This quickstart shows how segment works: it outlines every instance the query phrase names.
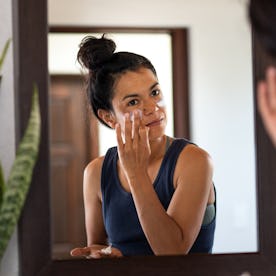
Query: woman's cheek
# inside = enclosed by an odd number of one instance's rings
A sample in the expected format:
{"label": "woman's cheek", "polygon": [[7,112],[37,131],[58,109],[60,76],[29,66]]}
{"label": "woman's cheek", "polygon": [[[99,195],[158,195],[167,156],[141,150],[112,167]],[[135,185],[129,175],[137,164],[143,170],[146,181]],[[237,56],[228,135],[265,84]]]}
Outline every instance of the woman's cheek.
{"label": "woman's cheek", "polygon": [[158,107],[163,108],[167,107],[166,106],[166,104],[164,98],[162,98],[158,101],[157,102]]}
{"label": "woman's cheek", "polygon": [[143,115],[142,114],[142,110],[138,109],[134,109],[136,110],[129,112],[130,116],[130,119],[133,123],[134,119],[134,112],[137,112],[139,116],[140,120],[142,120]]}

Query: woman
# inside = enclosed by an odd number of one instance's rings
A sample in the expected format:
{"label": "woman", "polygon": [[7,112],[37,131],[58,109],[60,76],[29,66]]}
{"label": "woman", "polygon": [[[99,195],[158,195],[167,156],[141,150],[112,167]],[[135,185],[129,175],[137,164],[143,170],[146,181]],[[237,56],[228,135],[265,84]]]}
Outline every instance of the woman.
{"label": "woman", "polygon": [[209,155],[202,149],[184,139],[175,139],[165,135],[167,116],[163,100],[163,96],[154,67],[149,60],[142,56],[127,52],[115,52],[116,46],[113,41],[104,37],[99,38],[87,37],[82,41],[78,55],[78,61],[89,70],[88,91],[91,106],[95,115],[102,123],[116,131],[117,147],[109,149],[104,157],[95,158],[86,168],[84,174],[84,194],[85,216],[87,239],[87,248],[77,248],[71,251],[72,256],[84,255],[89,258],[111,257],[141,255],[153,255],[186,254],[190,252],[211,252],[212,248],[215,228],[215,193],[212,181],[213,169]]}

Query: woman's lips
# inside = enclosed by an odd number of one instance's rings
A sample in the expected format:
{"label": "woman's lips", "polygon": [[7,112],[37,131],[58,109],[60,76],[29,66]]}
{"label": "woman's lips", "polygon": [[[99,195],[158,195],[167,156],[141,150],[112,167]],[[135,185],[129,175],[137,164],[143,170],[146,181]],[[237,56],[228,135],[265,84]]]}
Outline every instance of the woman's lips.
{"label": "woman's lips", "polygon": [[151,122],[145,125],[148,127],[157,126],[155,125],[160,125],[163,120],[163,118],[159,119],[161,120],[156,120]]}

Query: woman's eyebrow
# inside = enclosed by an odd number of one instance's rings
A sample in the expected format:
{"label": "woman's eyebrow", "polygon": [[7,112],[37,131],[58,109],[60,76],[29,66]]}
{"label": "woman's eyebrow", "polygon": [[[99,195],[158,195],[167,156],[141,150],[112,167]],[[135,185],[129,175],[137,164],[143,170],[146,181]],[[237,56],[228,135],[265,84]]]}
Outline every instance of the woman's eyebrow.
{"label": "woman's eyebrow", "polygon": [[138,97],[140,96],[137,94],[129,94],[125,96],[124,96],[122,100],[123,101],[129,98]]}
{"label": "woman's eyebrow", "polygon": [[[137,93],[131,93],[133,94],[129,94],[123,97],[122,101],[126,100],[126,99],[135,97],[139,97],[139,94]],[[148,90],[152,90],[155,86],[160,85],[158,84],[160,83],[156,82],[148,88],[150,89]]]}
{"label": "woman's eyebrow", "polygon": [[157,82],[155,83],[151,86],[149,90],[151,90],[156,86],[160,84]]}

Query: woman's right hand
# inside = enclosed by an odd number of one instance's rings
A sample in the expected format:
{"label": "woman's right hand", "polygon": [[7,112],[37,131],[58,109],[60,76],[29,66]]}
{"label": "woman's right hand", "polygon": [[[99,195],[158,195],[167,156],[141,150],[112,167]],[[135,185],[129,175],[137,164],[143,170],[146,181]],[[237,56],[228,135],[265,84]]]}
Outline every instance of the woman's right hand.
{"label": "woman's right hand", "polygon": [[120,250],[116,248],[110,246],[102,245],[91,245],[93,246],[79,248],[75,248],[70,252],[71,256],[76,257],[86,257],[87,259],[94,258],[92,259],[109,258],[114,258],[123,257],[123,256]]}
{"label": "woman's right hand", "polygon": [[[116,132],[118,153],[121,165],[124,173],[128,181],[131,179],[136,179],[137,175],[141,173],[147,172],[148,163],[151,152],[149,141],[149,128],[142,124],[141,118],[140,118],[138,110],[133,111],[133,119],[130,118],[130,114],[128,113],[125,114],[125,124],[123,127],[119,124],[116,124],[115,128]],[[122,136],[126,137],[124,142]]]}

